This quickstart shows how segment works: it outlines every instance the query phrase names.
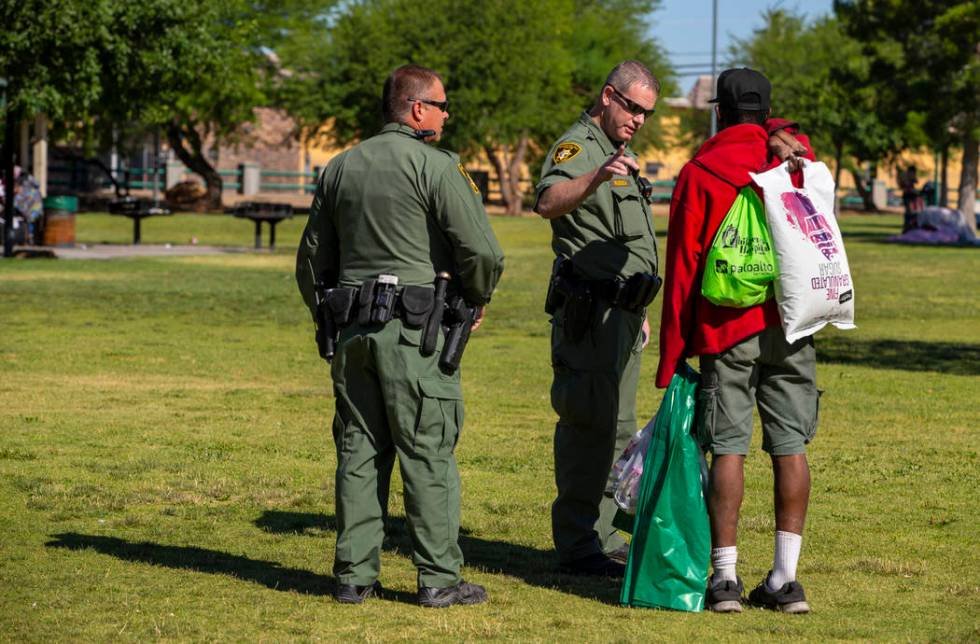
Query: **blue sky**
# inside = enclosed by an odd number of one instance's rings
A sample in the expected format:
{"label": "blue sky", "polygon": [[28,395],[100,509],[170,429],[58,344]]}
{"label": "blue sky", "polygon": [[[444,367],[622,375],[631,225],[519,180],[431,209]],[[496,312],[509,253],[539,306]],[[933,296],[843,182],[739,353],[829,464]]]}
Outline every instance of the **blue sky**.
{"label": "blue sky", "polygon": [[[712,0],[661,0],[661,7],[649,20],[650,32],[666,50],[678,74],[681,94],[685,94],[693,83],[698,72],[706,72],[710,69],[711,53]],[[762,26],[763,22],[761,16],[768,8],[776,8],[804,13],[811,18],[832,13],[832,0],[718,0],[718,65],[723,64],[733,37],[744,38],[750,36],[753,30]]]}

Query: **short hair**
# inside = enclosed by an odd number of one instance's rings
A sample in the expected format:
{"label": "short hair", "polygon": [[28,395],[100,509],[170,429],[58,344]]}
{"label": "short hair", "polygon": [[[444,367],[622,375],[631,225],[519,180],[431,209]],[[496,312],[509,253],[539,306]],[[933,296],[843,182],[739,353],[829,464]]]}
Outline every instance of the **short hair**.
{"label": "short hair", "polygon": [[725,127],[742,124],[755,124],[763,127],[769,116],[769,110],[743,110],[718,104],[719,114],[719,121]]}
{"label": "short hair", "polygon": [[614,67],[607,77],[605,83],[622,92],[626,92],[633,84],[639,84],[653,89],[658,96],[661,90],[661,85],[659,81],[644,64],[636,60],[625,60]]}
{"label": "short hair", "polygon": [[441,78],[435,71],[418,65],[408,64],[397,68],[388,77],[383,85],[382,106],[383,116],[386,123],[400,121],[410,110],[409,98],[424,98],[423,94],[430,88],[435,81],[443,82]]}

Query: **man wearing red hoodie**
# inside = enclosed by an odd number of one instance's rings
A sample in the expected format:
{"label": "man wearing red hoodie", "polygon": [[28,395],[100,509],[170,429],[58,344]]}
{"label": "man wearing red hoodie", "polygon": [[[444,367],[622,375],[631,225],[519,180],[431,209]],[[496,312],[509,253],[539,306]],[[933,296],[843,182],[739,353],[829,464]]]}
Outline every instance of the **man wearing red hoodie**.
{"label": "man wearing red hoodie", "polygon": [[[710,611],[740,612],[744,585],[735,573],[737,524],[744,486],[743,466],[751,438],[754,406],[758,405],[764,434],[763,449],[769,453],[773,464],[776,525],[774,568],[749,596],[750,603],[791,613],[809,612],[802,586],[795,580],[810,487],[805,448],[816,430],[818,394],[815,384],[815,354],[812,337],[787,344],[774,299],[744,309],[714,305],[701,295],[705,259],[717,232],[740,190],[751,183],[749,173],[765,171],[778,163],[767,156],[767,130],[775,125],[769,120],[771,84],[761,73],[745,68],[727,70],[719,76],[715,101],[720,132],[704,144],[682,170],[672,196],[667,242],[664,296],[660,334],[660,360],[656,380],[657,387],[667,387],[678,366],[688,357],[699,356],[701,373],[697,435],[704,448],[712,453],[708,505],[711,527],[713,576],[709,579],[706,603]],[[813,158],[807,139],[799,136],[807,158]]]}

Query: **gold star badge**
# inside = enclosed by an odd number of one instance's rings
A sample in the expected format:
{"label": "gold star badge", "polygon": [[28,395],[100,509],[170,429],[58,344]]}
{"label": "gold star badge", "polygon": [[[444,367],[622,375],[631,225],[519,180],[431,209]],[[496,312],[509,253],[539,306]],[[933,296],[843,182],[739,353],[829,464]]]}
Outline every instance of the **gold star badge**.
{"label": "gold star badge", "polygon": [[556,148],[553,155],[553,163],[556,165],[574,158],[582,149],[580,145],[576,143],[568,142],[559,144]]}

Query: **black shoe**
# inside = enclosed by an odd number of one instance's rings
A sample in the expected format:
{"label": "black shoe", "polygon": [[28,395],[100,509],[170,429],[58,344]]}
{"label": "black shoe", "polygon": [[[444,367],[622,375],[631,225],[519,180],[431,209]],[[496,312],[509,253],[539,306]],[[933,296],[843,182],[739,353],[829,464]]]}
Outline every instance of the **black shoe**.
{"label": "black shoe", "polygon": [[625,571],[625,566],[606,555],[602,553],[594,553],[585,557],[561,564],[560,571],[567,574],[591,576],[602,576],[618,578],[623,578]]}
{"label": "black shoe", "polygon": [[338,584],[334,593],[334,598],[338,603],[349,604],[360,604],[366,599],[382,592],[382,587],[380,583],[376,581],[373,584],[365,586],[359,586],[351,584]]}
{"label": "black shoe", "polygon": [[421,606],[433,608],[442,608],[454,605],[470,605],[484,603],[487,599],[487,594],[484,587],[461,580],[457,585],[443,588],[419,587],[418,592],[418,601]]}
{"label": "black shoe", "polygon": [[627,562],[630,548],[629,544],[623,544],[622,546],[612,551],[604,553],[606,556],[613,561],[621,564],[625,566]]}
{"label": "black shoe", "polygon": [[788,582],[776,591],[770,591],[767,584],[768,576],[749,594],[749,602],[753,605],[792,614],[802,614],[810,611],[802,585],[796,581]]}
{"label": "black shoe", "polygon": [[742,612],[742,596],[744,592],[743,581],[737,577],[735,581],[726,579],[713,582],[709,579],[709,584],[706,595],[706,605],[709,610],[714,612],[729,613],[734,612],[738,613]]}

